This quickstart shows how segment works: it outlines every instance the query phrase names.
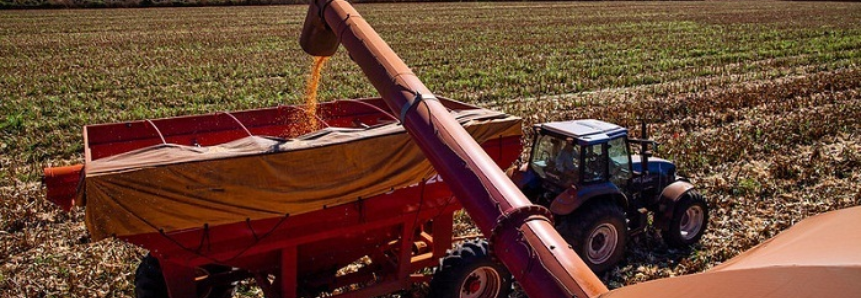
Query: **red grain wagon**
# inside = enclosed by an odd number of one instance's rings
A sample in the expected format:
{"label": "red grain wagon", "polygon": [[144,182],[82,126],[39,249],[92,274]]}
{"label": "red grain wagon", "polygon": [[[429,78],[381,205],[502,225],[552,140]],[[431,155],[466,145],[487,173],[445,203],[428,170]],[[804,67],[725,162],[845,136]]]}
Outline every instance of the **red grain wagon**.
{"label": "red grain wagon", "polygon": [[[95,240],[113,236],[151,251],[138,268],[136,282],[138,297],[179,297],[223,297],[232,293],[238,279],[254,278],[267,297],[305,297],[335,291],[346,297],[370,297],[408,288],[413,282],[429,280],[429,268],[437,266],[452,244],[453,215],[461,205],[380,98],[329,102],[319,105],[317,113],[322,129],[315,131],[306,127],[305,110],[292,106],[87,126],[84,130],[85,165],[45,169],[48,199],[69,210],[73,205],[85,206],[87,227]],[[509,166],[521,153],[521,119],[446,99],[440,100],[502,169]],[[505,273],[476,269],[467,287],[495,295],[511,279]]]}

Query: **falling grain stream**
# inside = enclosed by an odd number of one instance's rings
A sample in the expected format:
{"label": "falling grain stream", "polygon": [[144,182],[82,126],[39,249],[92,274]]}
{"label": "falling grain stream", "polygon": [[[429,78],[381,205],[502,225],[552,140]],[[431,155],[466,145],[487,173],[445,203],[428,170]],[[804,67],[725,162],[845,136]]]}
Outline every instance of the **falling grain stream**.
{"label": "falling grain stream", "polygon": [[322,69],[325,63],[330,57],[318,57],[314,57],[314,61],[311,68],[311,74],[308,79],[306,85],[304,99],[305,97],[307,131],[315,131],[319,129],[318,125],[316,111],[317,113],[317,90],[320,82]]}

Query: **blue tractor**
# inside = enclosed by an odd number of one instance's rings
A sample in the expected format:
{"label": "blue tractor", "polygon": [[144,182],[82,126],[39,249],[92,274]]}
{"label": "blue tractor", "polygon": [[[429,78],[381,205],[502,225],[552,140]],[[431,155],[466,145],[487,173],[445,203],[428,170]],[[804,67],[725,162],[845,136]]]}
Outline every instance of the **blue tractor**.
{"label": "blue tractor", "polygon": [[[672,162],[652,156],[652,150],[658,143],[647,139],[646,124],[642,124],[642,139],[629,138],[627,129],[604,121],[589,119],[539,124],[535,126],[535,136],[529,162],[511,174],[512,179],[533,203],[548,207],[554,214],[557,229],[593,271],[604,272],[612,268],[623,258],[627,236],[642,232],[650,223],[661,231],[663,240],[671,247],[685,247],[698,242],[708,225],[708,206],[702,196],[689,181],[677,175],[675,166]],[[639,155],[632,155],[631,146],[639,146]]]}

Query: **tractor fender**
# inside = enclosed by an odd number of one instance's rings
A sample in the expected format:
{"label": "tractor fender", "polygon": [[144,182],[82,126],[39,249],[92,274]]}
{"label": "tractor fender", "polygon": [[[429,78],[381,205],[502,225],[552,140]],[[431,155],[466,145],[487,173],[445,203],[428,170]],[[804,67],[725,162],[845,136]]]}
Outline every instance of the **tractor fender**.
{"label": "tractor fender", "polygon": [[695,190],[693,184],[685,180],[680,179],[670,184],[666,187],[663,190],[658,201],[658,207],[655,213],[654,220],[654,226],[659,229],[664,230],[668,229],[674,213],[676,203],[682,198],[690,192]]}
{"label": "tractor fender", "polygon": [[550,206],[551,212],[556,215],[568,215],[587,202],[594,199],[610,199],[614,201],[624,209],[627,208],[628,201],[624,194],[613,184],[608,182],[590,186],[579,189],[573,186],[567,189],[555,197]]}

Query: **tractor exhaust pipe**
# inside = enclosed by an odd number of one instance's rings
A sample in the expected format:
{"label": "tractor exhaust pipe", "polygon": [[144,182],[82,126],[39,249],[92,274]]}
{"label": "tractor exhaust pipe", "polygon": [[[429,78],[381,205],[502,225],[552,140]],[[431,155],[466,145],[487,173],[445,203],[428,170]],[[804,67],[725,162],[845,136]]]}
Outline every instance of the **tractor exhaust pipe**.
{"label": "tractor exhaust pipe", "polygon": [[334,54],[339,43],[344,45],[351,57],[359,66],[392,111],[399,115],[402,124],[463,205],[484,235],[488,235],[492,250],[518,281],[530,298],[595,297],[608,291],[606,287],[578,256],[553,227],[550,212],[545,208],[533,205],[508,178],[417,77],[346,0],[312,0],[300,39],[301,47],[313,56],[329,56]]}

